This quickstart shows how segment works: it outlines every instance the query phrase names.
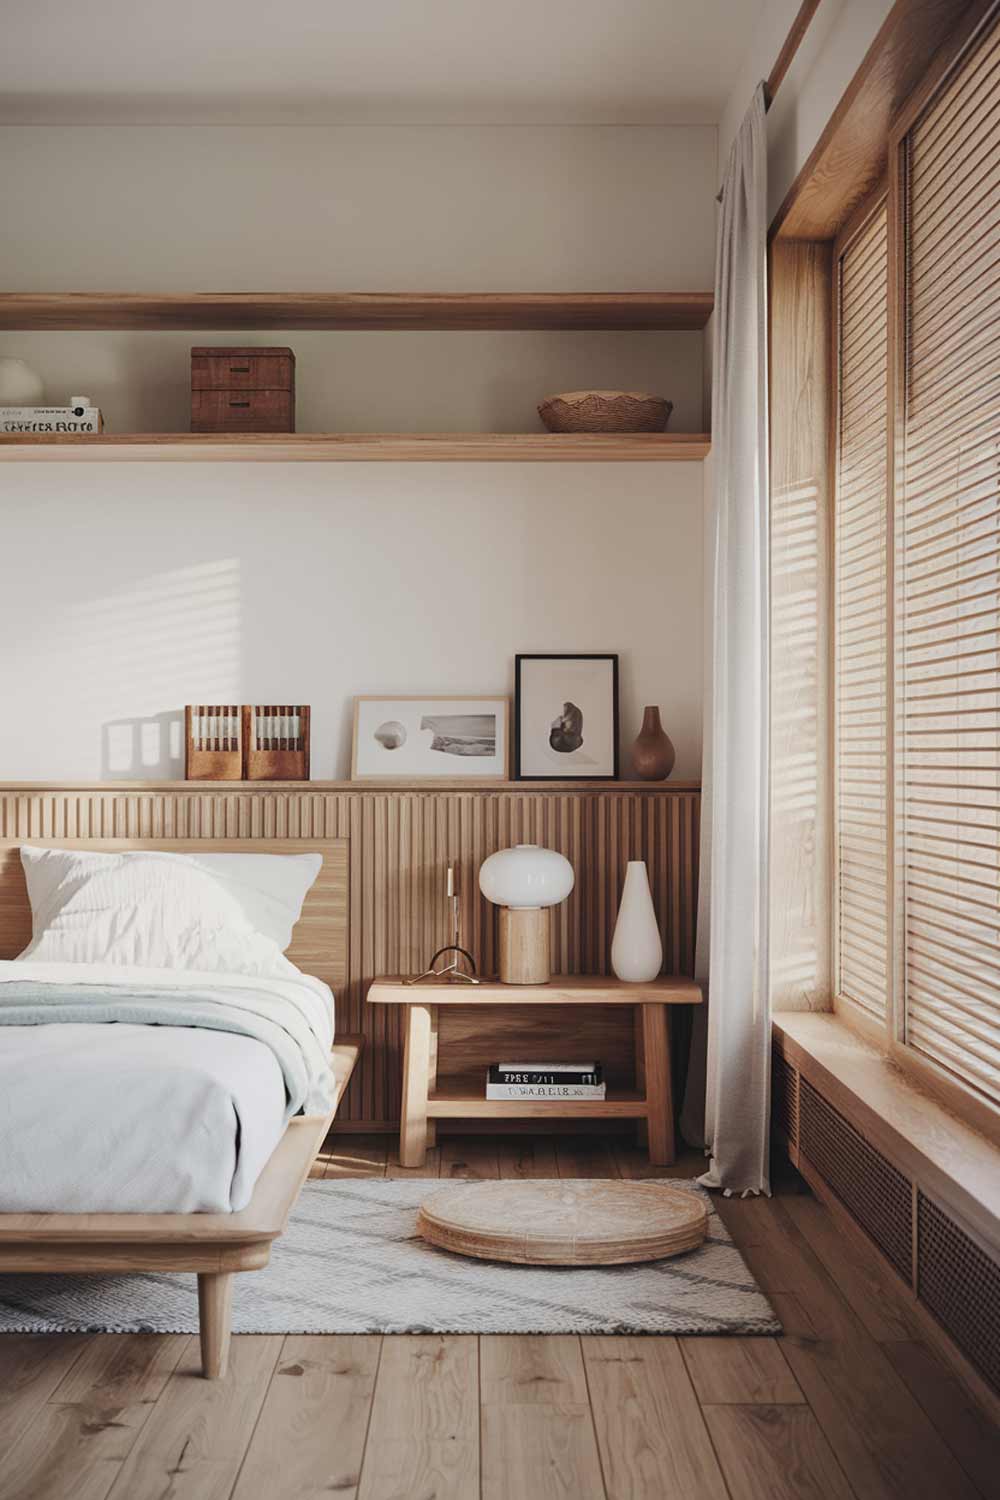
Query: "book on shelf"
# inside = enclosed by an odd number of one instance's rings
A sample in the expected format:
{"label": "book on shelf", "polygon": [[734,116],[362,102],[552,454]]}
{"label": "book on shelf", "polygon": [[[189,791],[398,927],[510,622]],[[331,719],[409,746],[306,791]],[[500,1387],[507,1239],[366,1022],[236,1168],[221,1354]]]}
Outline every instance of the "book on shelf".
{"label": "book on shelf", "polygon": [[505,1100],[509,1101],[524,1100],[604,1100],[606,1096],[605,1085],[528,1085],[518,1084],[510,1085],[487,1082],[486,1091],[486,1100]]}
{"label": "book on shelf", "polygon": [[103,420],[99,407],[78,404],[70,406],[0,406],[0,434],[95,434],[103,431]]}
{"label": "book on shelf", "polygon": [[489,1067],[488,1080],[495,1083],[534,1085],[599,1085],[604,1081],[601,1062],[528,1062],[524,1063],[495,1063]]}
{"label": "book on shelf", "polygon": [[487,1073],[485,1098],[499,1100],[603,1100],[607,1095],[600,1062],[574,1063],[543,1063],[504,1063],[491,1065]]}

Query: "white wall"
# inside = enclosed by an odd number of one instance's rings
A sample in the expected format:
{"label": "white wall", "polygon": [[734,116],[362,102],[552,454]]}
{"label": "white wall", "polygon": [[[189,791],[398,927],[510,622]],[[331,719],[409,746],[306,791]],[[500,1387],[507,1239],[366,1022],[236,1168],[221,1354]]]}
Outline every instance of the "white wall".
{"label": "white wall", "polygon": [[[823,0],[810,24],[804,40],[776,96],[768,117],[768,214],[773,217],[822,132],[892,6],[893,0]],[[800,6],[800,0],[766,0],[751,47],[731,92],[719,129],[719,160],[723,166],[757,83],[768,75]]]}
{"label": "white wall", "polygon": [[684,465],[5,465],[3,472],[4,589],[0,593],[3,714],[0,718],[0,780],[182,775],[175,724],[185,701],[307,701],[313,705],[314,778],[347,777],[353,693],[510,693],[515,651],[620,651],[623,743],[627,749],[637,735],[643,704],[657,701],[677,749],[677,778],[700,774],[702,466]]}
{"label": "white wall", "polygon": [[[659,702],[678,751],[677,776],[700,773],[700,466],[187,465],[3,466],[0,532],[8,582],[0,602],[0,694],[21,709],[0,720],[0,779],[179,774],[167,731],[185,701],[308,701],[314,706],[314,777],[348,774],[350,698],[359,692],[500,692],[510,689],[516,650],[620,651],[623,745],[633,742],[644,703]],[[698,290],[712,285],[716,132],[711,128],[120,127],[0,129],[0,285],[10,290]],[[585,385],[654,389],[675,400],[674,429],[702,430],[702,345],[699,334],[302,334],[247,334],[247,342],[288,342],[297,352],[299,430],[535,430],[540,396]],[[86,391],[105,407],[110,431],[186,429],[190,344],[239,341],[231,334],[0,334],[0,353],[24,356],[42,371],[50,400]]]}
{"label": "white wall", "polygon": [[6,290],[181,290],[502,291],[703,290],[712,284],[716,134],[714,127],[118,127],[0,127],[0,199],[4,206],[0,281]]}

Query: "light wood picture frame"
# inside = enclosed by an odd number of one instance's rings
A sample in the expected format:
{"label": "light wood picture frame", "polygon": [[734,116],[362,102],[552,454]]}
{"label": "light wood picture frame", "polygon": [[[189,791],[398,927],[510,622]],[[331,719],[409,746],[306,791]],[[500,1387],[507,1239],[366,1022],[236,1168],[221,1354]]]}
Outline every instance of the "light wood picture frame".
{"label": "light wood picture frame", "polygon": [[359,695],[354,698],[351,781],[384,782],[459,780],[506,781],[509,775],[510,703],[505,696],[425,695]]}

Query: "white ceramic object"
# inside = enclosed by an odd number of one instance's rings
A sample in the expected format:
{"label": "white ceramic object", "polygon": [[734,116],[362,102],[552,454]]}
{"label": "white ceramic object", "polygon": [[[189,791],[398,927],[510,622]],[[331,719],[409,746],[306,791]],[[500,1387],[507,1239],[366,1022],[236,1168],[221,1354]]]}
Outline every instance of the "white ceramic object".
{"label": "white ceramic object", "polygon": [[479,874],[480,889],[487,899],[499,906],[527,909],[552,906],[565,900],[573,890],[575,879],[572,865],[562,854],[536,845],[523,844],[491,854],[482,864]]}
{"label": "white ceramic object", "polygon": [[24,360],[10,357],[0,357],[0,405],[27,406],[36,405],[41,402],[44,394],[44,386],[41,378]]}
{"label": "white ceramic object", "polygon": [[641,983],[650,981],[660,974],[663,955],[662,943],[644,861],[630,861],[627,866],[623,892],[611,948],[612,968],[617,978],[625,982]]}

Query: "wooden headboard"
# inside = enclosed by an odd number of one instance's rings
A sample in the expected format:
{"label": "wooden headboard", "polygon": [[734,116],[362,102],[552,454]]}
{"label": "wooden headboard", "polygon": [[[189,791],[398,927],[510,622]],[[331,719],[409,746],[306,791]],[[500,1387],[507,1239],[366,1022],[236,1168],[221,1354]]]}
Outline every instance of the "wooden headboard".
{"label": "wooden headboard", "polygon": [[301,839],[211,839],[40,839],[30,838],[0,842],[0,959],[13,959],[30,941],[32,930],[31,913],[19,850],[24,843],[41,848],[60,848],[115,852],[143,849],[199,853],[221,852],[286,854],[321,853],[323,865],[307,896],[286,956],[302,970],[327,982],[336,994],[342,994],[348,980],[348,841],[344,839],[315,840]]}

